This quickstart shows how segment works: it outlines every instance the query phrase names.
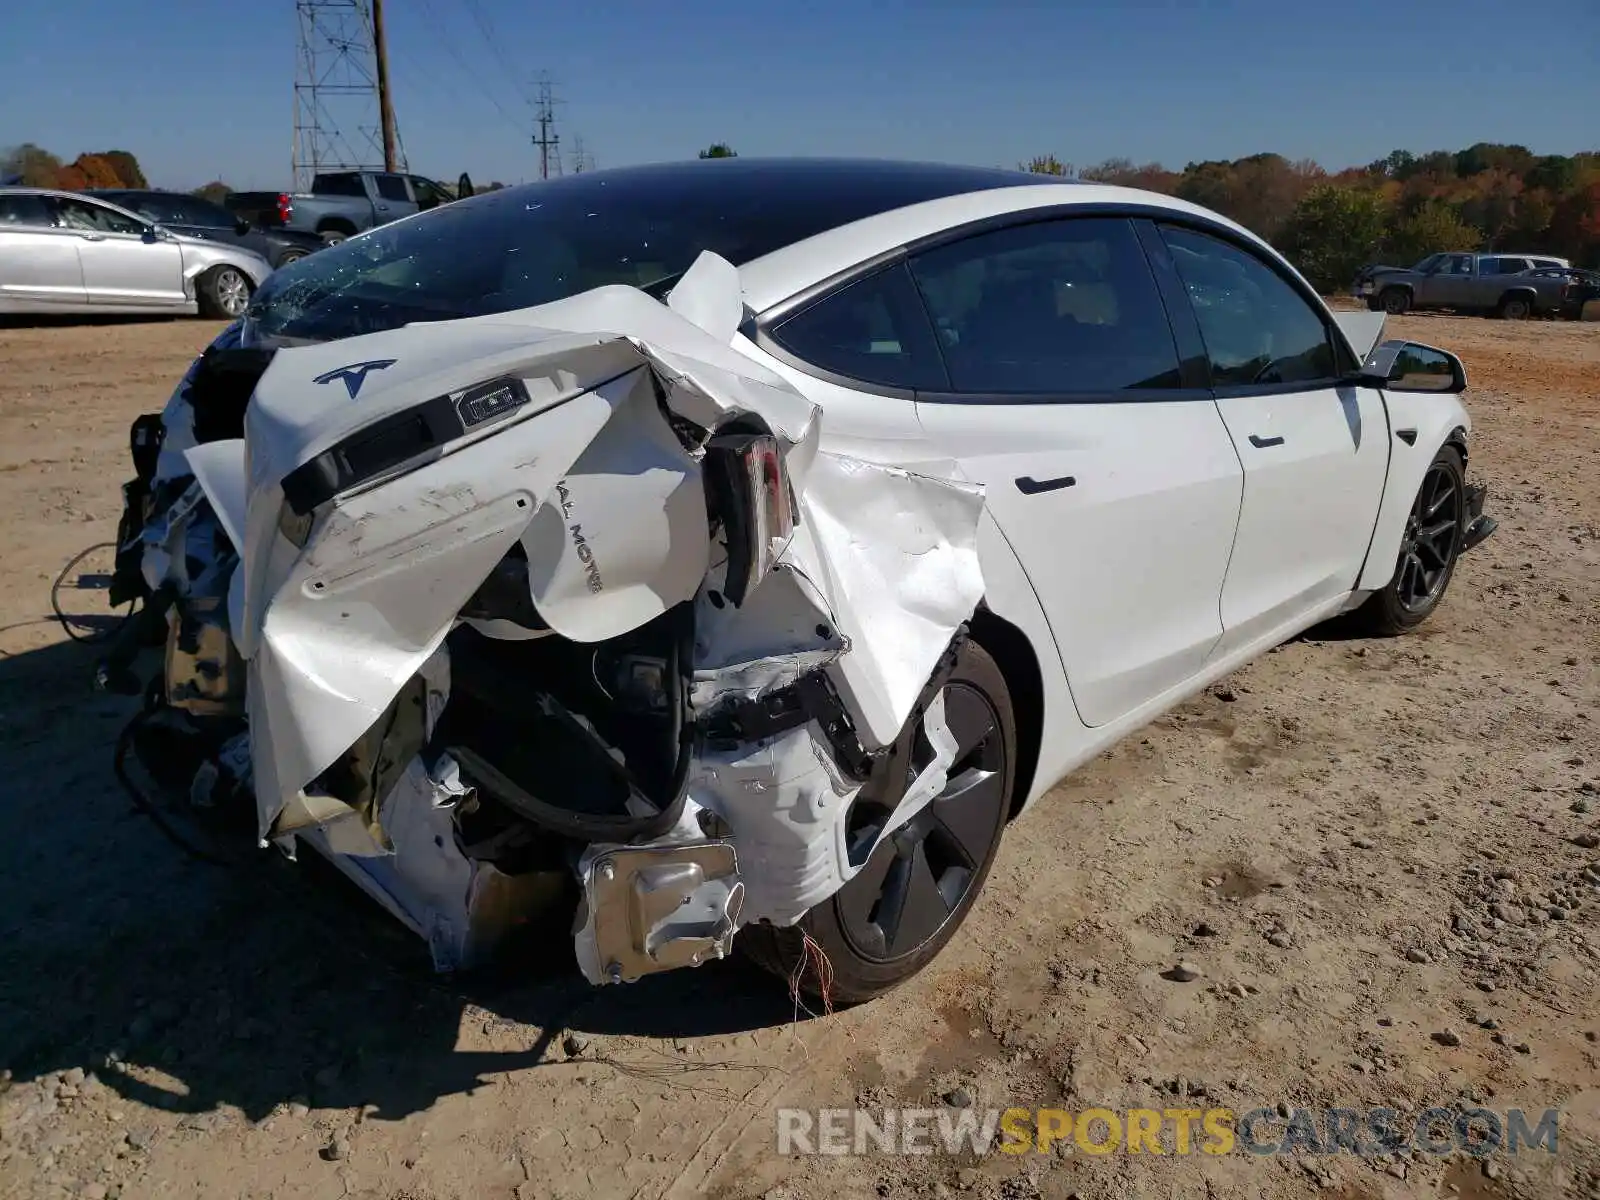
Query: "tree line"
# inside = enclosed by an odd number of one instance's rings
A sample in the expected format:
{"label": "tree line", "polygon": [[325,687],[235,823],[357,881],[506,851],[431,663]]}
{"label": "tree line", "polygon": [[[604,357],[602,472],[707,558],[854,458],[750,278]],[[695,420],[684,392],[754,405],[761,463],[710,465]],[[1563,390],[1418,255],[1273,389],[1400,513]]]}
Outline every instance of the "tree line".
{"label": "tree line", "polygon": [[1399,149],[1369,164],[1331,173],[1312,160],[1291,161],[1276,153],[1190,163],[1179,171],[1117,158],[1078,170],[1048,154],[1021,165],[1029,171],[1157,191],[1191,201],[1226,215],[1278,247],[1317,287],[1331,291],[1347,286],[1361,266],[1378,261],[1406,266],[1437,250],[1542,252],[1569,258],[1576,265],[1600,265],[1600,152],[1540,156],[1519,145],[1478,143],[1463,150],[1419,154]]}

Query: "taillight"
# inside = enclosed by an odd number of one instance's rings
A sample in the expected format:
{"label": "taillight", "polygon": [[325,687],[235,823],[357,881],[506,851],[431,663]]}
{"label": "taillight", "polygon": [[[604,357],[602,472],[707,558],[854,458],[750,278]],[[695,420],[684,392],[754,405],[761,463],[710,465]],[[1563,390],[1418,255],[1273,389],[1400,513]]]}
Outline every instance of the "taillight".
{"label": "taillight", "polygon": [[286,193],[280,193],[277,198],[277,214],[281,223],[288,224],[293,210],[292,200],[290,195]]}
{"label": "taillight", "polygon": [[762,580],[788,546],[797,522],[791,488],[778,440],[770,434],[735,433],[710,438],[706,447],[706,468],[710,477],[715,507],[722,521],[729,551],[724,593],[728,601],[738,607]]}

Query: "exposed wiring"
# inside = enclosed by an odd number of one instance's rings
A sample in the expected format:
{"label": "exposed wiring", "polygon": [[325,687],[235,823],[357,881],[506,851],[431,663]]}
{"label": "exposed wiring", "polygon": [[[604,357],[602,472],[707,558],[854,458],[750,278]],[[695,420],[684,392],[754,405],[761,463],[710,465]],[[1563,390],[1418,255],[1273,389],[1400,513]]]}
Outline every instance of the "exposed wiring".
{"label": "exposed wiring", "polygon": [[64,612],[59,601],[59,592],[71,571],[92,553],[106,548],[117,549],[117,542],[105,542],[92,545],[80,552],[68,561],[56,578],[50,590],[50,602],[54,615],[70,639],[82,643],[98,643],[113,637],[137,611],[138,599],[130,600],[128,610],[115,625],[86,633],[74,628],[72,621]]}

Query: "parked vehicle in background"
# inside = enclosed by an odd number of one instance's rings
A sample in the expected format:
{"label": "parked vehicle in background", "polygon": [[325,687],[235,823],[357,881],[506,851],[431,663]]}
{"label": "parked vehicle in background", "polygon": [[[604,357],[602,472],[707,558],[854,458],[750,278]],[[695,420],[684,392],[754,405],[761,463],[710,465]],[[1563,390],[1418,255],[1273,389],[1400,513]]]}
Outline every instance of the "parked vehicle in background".
{"label": "parked vehicle in background", "polygon": [[1362,268],[1353,285],[1352,292],[1373,310],[1397,315],[1413,309],[1448,309],[1495,314],[1512,320],[1559,311],[1562,302],[1561,287],[1546,279],[1532,279],[1529,272],[1571,266],[1566,259],[1540,254],[1447,252],[1430,255],[1409,269],[1377,265]]}
{"label": "parked vehicle in background", "polygon": [[[1563,290],[1559,314],[1568,319],[1578,320],[1583,319],[1586,306],[1600,306],[1600,271],[1565,267],[1538,270],[1530,272],[1530,276],[1543,280],[1558,280]],[[1600,318],[1600,312],[1596,312],[1592,319]]]}
{"label": "parked vehicle in background", "polygon": [[242,248],[179,233],[126,209],[89,196],[64,191],[26,188],[0,188],[0,313],[194,313],[217,318],[235,318],[244,312],[254,291],[273,270],[265,258]]}
{"label": "parked vehicle in background", "polygon": [[365,230],[454,200],[456,196],[442,184],[418,175],[353,170],[319,174],[314,178],[310,192],[235,192],[224,200],[229,211],[259,226],[284,228],[318,235],[327,245],[336,243]]}
{"label": "parked vehicle in background", "polygon": [[316,235],[282,228],[268,229],[257,228],[249,219],[235,215],[222,206],[197,196],[153,190],[115,189],[94,189],[85,193],[114,203],[139,214],[176,233],[230,244],[260,255],[275,269],[306,256],[325,244]]}

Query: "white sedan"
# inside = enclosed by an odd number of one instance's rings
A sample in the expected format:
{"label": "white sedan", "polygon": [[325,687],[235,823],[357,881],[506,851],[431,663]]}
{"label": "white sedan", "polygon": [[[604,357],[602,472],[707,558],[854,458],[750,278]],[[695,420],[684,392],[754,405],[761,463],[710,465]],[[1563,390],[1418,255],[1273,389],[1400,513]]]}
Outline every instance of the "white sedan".
{"label": "white sedan", "polygon": [[950,939],[980,892],[1006,824],[1076,767],[1209,683],[1313,624],[1346,613],[1378,635],[1412,628],[1440,604],[1460,554],[1493,531],[1481,486],[1468,485],[1464,368],[1445,350],[1378,340],[1383,314],[1334,314],[1283,258],[1239,225],[1172,197],[993,170],[896,163],[733,159],[599,172],[496,192],[389,225],[281,270],[177,389],[145,476],[161,503],[144,537],[143,578],[181,606],[168,655],[167,717],[200,723],[192,793],[240,795],[262,844],[314,846],[428,940],[440,967],[463,966],[493,949],[543,878],[567,878],[578,896],[577,961],[592,982],[616,982],[721,956],[735,944],[839,1000],[867,999],[913,974]]}

